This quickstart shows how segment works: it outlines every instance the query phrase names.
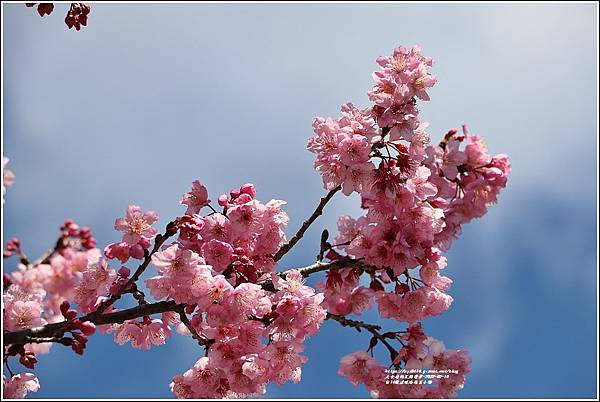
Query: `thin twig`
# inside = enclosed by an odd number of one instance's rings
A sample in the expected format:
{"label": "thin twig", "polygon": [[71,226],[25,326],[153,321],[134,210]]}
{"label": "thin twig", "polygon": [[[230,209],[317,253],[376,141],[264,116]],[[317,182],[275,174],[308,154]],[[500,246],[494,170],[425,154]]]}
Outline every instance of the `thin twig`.
{"label": "thin twig", "polygon": [[321,198],[319,203],[317,207],[310,217],[305,221],[295,235],[279,249],[273,258],[276,262],[280,260],[287,252],[291,250],[294,246],[303,236],[306,231],[319,216],[322,215],[324,207],[339,190],[341,190],[341,186],[337,186],[337,187],[330,191],[323,197]]}
{"label": "thin twig", "polygon": [[340,323],[342,326],[355,328],[360,332],[361,329],[365,329],[371,333],[376,338],[387,348],[390,353],[391,359],[393,363],[398,353],[394,348],[380,332],[381,328],[379,325],[365,323],[361,321],[353,320],[346,318],[345,316],[327,313],[326,319],[332,319]]}
{"label": "thin twig", "polygon": [[10,373],[11,377],[14,377],[15,374],[14,373],[11,369],[8,363],[8,360],[5,360],[4,363],[9,372],[9,375]]}
{"label": "thin twig", "polygon": [[212,211],[212,213],[219,213],[210,203],[206,205],[210,208],[209,209],[213,210]]}
{"label": "thin twig", "polygon": [[65,243],[65,238],[61,235],[57,240],[54,247],[48,250],[39,258],[31,264],[31,268],[41,264],[48,264],[52,256],[57,252],[67,247]]}

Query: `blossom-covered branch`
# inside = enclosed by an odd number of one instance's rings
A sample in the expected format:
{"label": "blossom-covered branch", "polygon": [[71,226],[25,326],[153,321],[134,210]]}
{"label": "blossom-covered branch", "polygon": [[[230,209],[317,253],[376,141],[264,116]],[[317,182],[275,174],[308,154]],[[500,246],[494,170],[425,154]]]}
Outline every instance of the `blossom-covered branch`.
{"label": "blossom-covered branch", "polygon": [[[450,129],[436,146],[431,141],[417,107],[419,101],[429,101],[428,91],[438,80],[429,72],[433,62],[417,48],[398,47],[391,56],[376,59],[380,69],[373,74],[376,83],[368,95],[371,105],[361,110],[349,102],[341,107],[341,117],[315,118],[307,149],[316,155],[314,166],[328,191],[298,231],[286,242],[285,232],[289,219],[280,200],[259,202],[255,186],[248,183],[218,197],[221,213],[211,205],[207,189],[197,180],[179,202],[187,208],[183,215],[170,222],[164,235],[153,227],[159,215],[130,204],[123,218],[116,219],[114,227],[123,236],[100,252],[89,230],[65,221],[55,248],[32,265],[16,240],[9,241],[4,257],[19,256],[19,269],[4,278],[4,362],[17,355],[22,366],[33,369],[40,353],[47,353],[52,342],[67,345],[80,355],[97,327],[113,335],[116,343],[146,350],[165,344],[173,331],[193,337],[205,353],[187,372],[175,376],[169,387],[177,398],[237,398],[264,394],[268,383],[299,382],[305,361],[304,341],[318,332],[325,318],[372,335],[367,351],[352,352],[341,359],[339,373],[355,385],[364,384],[374,398],[429,398],[456,397],[469,371],[470,359],[464,350],[453,350],[424,332],[422,322],[451,308],[451,279],[441,273],[448,263],[444,254],[461,231],[462,225],[484,215],[506,185],[511,168],[507,155],[490,156],[482,139],[466,130]],[[278,271],[277,262],[295,246],[338,191],[347,196],[357,192],[363,213],[359,217],[339,216],[337,234],[330,242],[328,229],[323,232],[315,263],[305,267]],[[385,380],[385,368],[389,366],[449,370],[453,374],[426,384],[393,384]],[[5,397],[20,397],[39,388],[39,380],[31,374],[12,373],[5,381]],[[350,318],[375,306],[380,316],[402,326],[398,330],[382,332],[381,326]],[[389,364],[379,364],[372,355],[375,345],[383,345],[391,355]],[[138,306],[116,311],[115,302],[129,293]],[[313,288],[305,284],[306,276],[325,271],[325,279]],[[140,282],[141,275],[152,267],[153,276]],[[127,264],[140,259],[132,276]],[[3,190],[15,178],[5,173]],[[113,262],[121,266],[117,271],[110,266]]]}
{"label": "blossom-covered branch", "polygon": [[126,282],[123,286],[122,286],[107,299],[100,304],[92,314],[100,315],[108,308],[114,304],[122,295],[129,288],[137,281],[148,266],[150,264],[152,255],[154,255],[168,239],[176,234],[178,230],[177,226],[178,222],[176,221],[172,221],[168,223],[164,234],[157,234],[154,240],[154,245],[151,251],[144,253],[144,259],[135,272]]}
{"label": "blossom-covered branch", "polygon": [[[180,307],[184,307],[184,305],[175,303],[174,301],[163,301],[154,303],[141,305],[124,310],[101,314],[91,313],[76,319],[81,322],[90,322],[96,325],[119,324],[125,321],[155,314],[160,314],[172,311],[178,311]],[[59,339],[65,333],[72,323],[72,321],[63,321],[57,323],[47,324],[43,326],[3,333],[3,341],[4,345],[19,344],[25,344],[31,342],[36,342],[37,339],[44,338],[48,338]]]}
{"label": "blossom-covered branch", "polygon": [[[186,304],[170,300],[140,305],[123,310],[103,314],[97,310],[76,319],[81,322],[88,321],[97,325],[120,324],[124,321],[162,313],[173,312],[179,314],[187,328],[192,332],[191,325],[185,314]],[[59,340],[69,327],[70,321],[64,321],[56,323],[48,324],[43,326],[22,330],[3,333],[3,345],[24,344],[31,342],[41,343],[40,338]],[[296,271],[305,278],[315,273],[345,267],[356,267],[367,270],[373,268],[367,266],[361,261],[346,258],[341,260],[326,263],[318,262],[305,267],[286,270],[277,275],[284,279],[289,272]],[[270,279],[257,283],[265,290],[271,292],[277,291]],[[194,338],[203,344],[208,341],[196,334]]]}

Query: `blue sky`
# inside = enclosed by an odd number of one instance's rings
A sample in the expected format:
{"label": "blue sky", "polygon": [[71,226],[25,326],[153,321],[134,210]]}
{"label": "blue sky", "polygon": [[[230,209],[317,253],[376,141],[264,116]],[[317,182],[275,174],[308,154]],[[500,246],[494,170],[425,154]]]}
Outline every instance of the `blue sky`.
{"label": "blue sky", "polygon": [[[460,397],[592,397],[596,396],[597,188],[597,6],[592,4],[409,4],[319,5],[93,4],[87,29],[70,32],[62,22],[67,5],[58,3],[53,14],[43,18],[21,4],[3,4],[4,151],[18,179],[6,196],[3,229],[6,237],[19,237],[29,255],[39,255],[52,244],[65,217],[92,228],[101,246],[116,239],[113,222],[131,202],[160,213],[161,225],[184,211],[177,202],[195,178],[206,184],[213,198],[248,181],[256,184],[259,200],[286,199],[291,234],[312,210],[323,191],[320,176],[312,170],[313,155],[305,150],[313,116],[337,116],[340,105],[348,101],[365,107],[377,56],[390,53],[396,46],[418,44],[435,60],[433,71],[440,80],[421,109],[433,139],[466,122],[473,133],[484,136],[492,153],[509,153],[514,167],[508,187],[486,217],[470,224],[448,254],[447,274],[455,281],[451,293],[455,300],[447,314],[427,320],[424,329],[451,348],[469,349],[474,368]],[[189,339],[175,335],[168,344],[149,353],[114,344],[111,337],[95,335],[83,358],[57,345],[36,367],[43,388],[32,397],[171,397],[168,384],[173,376],[187,370],[202,353]],[[341,356],[367,347],[368,338],[326,321],[322,331],[307,342],[308,363],[304,366],[302,383],[269,388],[266,397],[369,397],[364,388],[355,388],[336,374]],[[337,215],[359,213],[357,198],[337,197],[296,249],[283,260],[283,266],[306,266],[316,253],[322,228],[334,229]],[[366,319],[377,322],[376,313],[368,313]]]}

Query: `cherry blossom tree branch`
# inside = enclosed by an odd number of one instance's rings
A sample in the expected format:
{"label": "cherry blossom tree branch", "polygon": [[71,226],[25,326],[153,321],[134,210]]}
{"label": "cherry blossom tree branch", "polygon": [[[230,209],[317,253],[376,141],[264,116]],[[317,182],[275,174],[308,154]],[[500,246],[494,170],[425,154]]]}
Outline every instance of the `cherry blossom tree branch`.
{"label": "cherry blossom tree branch", "polygon": [[337,192],[341,190],[341,186],[337,186],[337,187],[329,191],[326,195],[321,198],[319,203],[317,207],[310,217],[305,221],[295,235],[279,249],[273,258],[276,262],[280,260],[285,254],[291,250],[294,246],[303,236],[306,231],[319,216],[322,215],[325,206]]}
{"label": "cherry blossom tree branch", "polygon": [[50,261],[50,259],[54,254],[62,249],[66,248],[69,244],[65,244],[65,240],[62,236],[57,239],[55,246],[45,252],[42,256],[32,263],[30,267],[35,267],[41,264],[48,264]]}
{"label": "cherry blossom tree branch", "polygon": [[[81,322],[88,321],[98,325],[121,323],[127,320],[134,319],[154,314],[169,312],[178,312],[181,320],[199,343],[204,346],[213,342],[200,336],[195,330],[185,314],[185,304],[178,304],[173,301],[163,301],[154,303],[143,304],[128,309],[107,313],[98,313],[99,310],[78,318]],[[3,333],[3,341],[5,345],[32,343],[34,339],[45,338],[52,338],[63,335],[69,327],[69,321],[49,324],[44,326]],[[318,262],[308,266],[297,269],[305,278],[312,274],[333,269],[356,267],[368,272],[376,268],[358,260],[345,257],[338,260],[326,263]],[[268,280],[257,283],[268,291],[275,291],[272,281]],[[164,241],[156,241],[160,245],[153,248],[157,249],[167,239],[163,235]],[[283,277],[290,271],[289,269],[278,274]],[[141,263],[145,268],[148,264]],[[354,321],[345,319],[349,323]]]}
{"label": "cherry blossom tree branch", "polygon": [[333,314],[328,312],[326,318],[326,319],[330,320],[334,320],[338,322],[345,327],[350,327],[355,328],[359,333],[363,328],[369,332],[389,350],[392,362],[394,361],[398,353],[398,352],[387,340],[380,332],[382,328],[378,325],[370,324],[360,321],[349,319],[344,316],[340,315]]}
{"label": "cherry blossom tree branch", "polygon": [[[121,323],[127,320],[134,319],[150,315],[172,311],[176,311],[186,306],[183,304],[178,304],[173,301],[162,301],[154,303],[141,305],[124,310],[101,314],[91,313],[81,317],[77,320],[91,322],[97,325]],[[17,331],[3,333],[3,339],[4,345],[13,344],[19,344],[32,343],[31,339],[44,338],[50,338],[64,334],[69,328],[70,321],[63,321],[56,323],[48,324],[44,326],[31,328]]]}
{"label": "cherry blossom tree branch", "polygon": [[32,268],[37,266],[41,264],[46,264],[50,262],[50,259],[58,249],[56,248],[58,247],[53,247],[45,252],[42,256],[32,263],[31,266]]}
{"label": "cherry blossom tree branch", "polygon": [[346,317],[342,315],[338,315],[330,313],[327,313],[326,319],[330,320],[334,320],[338,322],[345,327],[351,327],[357,329],[358,332],[361,332],[361,329],[365,329],[369,331],[369,332],[374,331],[379,331],[382,329],[381,326],[373,324],[369,324],[362,321],[353,320]]}
{"label": "cherry blossom tree branch", "polygon": [[[172,302],[160,302],[149,304],[141,304],[137,307],[110,313],[102,314],[112,305],[131,289],[151,262],[151,256],[158,251],[167,239],[175,235],[178,229],[178,220],[168,222],[165,234],[159,234],[154,238],[155,242],[152,250],[146,253],[144,259],[135,272],[120,290],[101,303],[95,311],[80,318],[79,321],[87,321],[100,325],[104,324],[121,323],[129,319],[134,319],[148,315],[172,311],[179,313],[181,320],[199,344],[204,345],[211,341],[198,335],[184,311],[185,305],[177,305]],[[18,331],[3,333],[4,344],[20,344],[46,342],[39,340],[43,338],[49,342],[58,341],[68,328],[69,321],[65,321],[58,323]],[[282,257],[301,239],[308,228],[323,212],[324,207],[342,187],[338,186],[323,197],[315,210],[291,239],[281,247],[274,257],[276,261]],[[298,269],[303,276],[307,278],[311,274],[337,268],[355,266],[365,269],[372,269],[361,261],[345,257],[328,263],[318,261],[309,266]],[[60,238],[57,244],[31,265],[32,267],[49,262],[49,258],[57,251],[64,246]],[[259,283],[266,291],[274,291],[275,289],[271,280],[267,280]],[[279,276],[284,277],[290,270],[279,272]]]}
{"label": "cherry blossom tree branch", "polygon": [[55,337],[49,337],[45,338],[41,337],[32,337],[26,336],[25,339],[26,343],[58,343],[62,344],[66,346],[69,346],[73,340],[73,338]]}

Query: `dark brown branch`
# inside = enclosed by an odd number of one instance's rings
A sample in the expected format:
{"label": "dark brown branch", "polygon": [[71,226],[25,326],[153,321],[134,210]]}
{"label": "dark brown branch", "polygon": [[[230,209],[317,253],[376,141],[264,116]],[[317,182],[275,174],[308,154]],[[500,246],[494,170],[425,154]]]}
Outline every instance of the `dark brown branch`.
{"label": "dark brown branch", "polygon": [[31,267],[35,267],[38,265],[43,264],[47,264],[50,262],[50,258],[57,252],[65,248],[66,246],[65,242],[65,238],[62,236],[58,238],[56,243],[54,247],[50,249],[31,265]]}
{"label": "dark brown branch", "polygon": [[346,318],[345,316],[327,313],[326,319],[331,319],[339,322],[342,326],[347,327],[351,327],[357,329],[360,333],[361,329],[365,329],[369,332],[387,348],[390,353],[391,360],[394,361],[398,353],[394,348],[380,332],[382,328],[378,325],[370,324],[359,321]]}
{"label": "dark brown branch", "polygon": [[301,239],[306,231],[319,216],[322,215],[325,206],[335,194],[337,192],[341,190],[341,186],[337,186],[337,187],[330,191],[323,197],[321,198],[319,203],[317,207],[310,217],[305,221],[295,235],[279,249],[273,258],[276,262],[280,260],[288,251],[292,249],[297,242]]}
{"label": "dark brown branch", "polygon": [[357,329],[365,329],[369,331],[369,332],[374,331],[379,331],[382,329],[380,325],[370,324],[360,321],[349,319],[342,315],[338,315],[330,313],[327,313],[326,319],[334,320],[338,322],[345,327],[351,327]]}
{"label": "dark brown branch", "polygon": [[[176,311],[186,305],[176,303],[173,301],[162,301],[156,303],[140,305],[129,309],[108,313],[98,315],[94,313],[89,314],[79,318],[80,321],[88,321],[98,325],[119,323],[123,323],[124,321],[149,315],[162,313],[170,311]],[[65,321],[48,325],[17,331],[3,333],[3,339],[4,345],[13,344],[20,344],[33,343],[32,339],[61,337],[69,328],[69,321]]]}
{"label": "dark brown branch", "polygon": [[69,346],[73,340],[72,338],[53,337],[43,338],[36,337],[36,338],[27,337],[25,338],[28,344],[29,343],[59,343],[64,345]]}
{"label": "dark brown branch", "polygon": [[56,247],[55,247],[48,250],[39,258],[31,264],[32,268],[37,266],[37,265],[49,263],[50,259],[55,252],[57,251]]}
{"label": "dark brown branch", "polygon": [[25,253],[23,251],[21,247],[17,247],[19,258],[20,263],[27,267],[28,265],[29,267],[29,260]]}

